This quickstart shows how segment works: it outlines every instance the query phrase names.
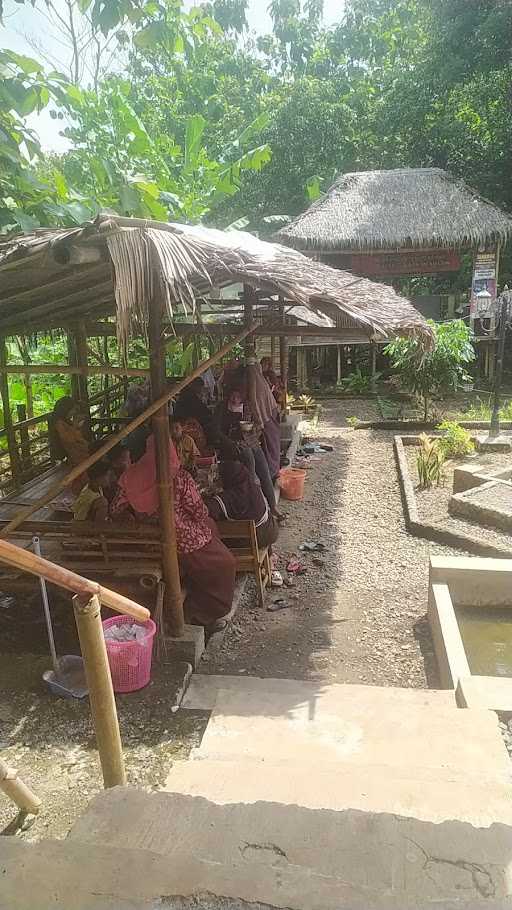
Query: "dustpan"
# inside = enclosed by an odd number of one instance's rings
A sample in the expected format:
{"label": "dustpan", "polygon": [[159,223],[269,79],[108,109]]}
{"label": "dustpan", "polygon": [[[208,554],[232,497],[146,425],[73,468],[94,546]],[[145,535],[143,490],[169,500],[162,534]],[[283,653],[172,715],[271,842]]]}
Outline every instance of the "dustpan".
{"label": "dustpan", "polygon": [[[84,698],[88,693],[82,656],[75,655],[64,655],[58,659],[55,644],[47,588],[45,578],[39,577],[43,605],[53,669],[43,672],[43,679],[52,693],[67,698]],[[41,557],[40,540],[36,535],[32,540],[33,550],[37,556]]]}

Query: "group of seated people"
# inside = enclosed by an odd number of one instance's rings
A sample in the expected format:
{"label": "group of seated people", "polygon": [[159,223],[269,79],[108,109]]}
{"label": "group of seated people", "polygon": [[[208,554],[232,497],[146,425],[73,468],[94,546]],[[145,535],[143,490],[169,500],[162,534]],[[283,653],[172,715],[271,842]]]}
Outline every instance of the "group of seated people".
{"label": "group of seated people", "polygon": [[[231,607],[235,584],[235,558],[219,537],[216,521],[253,520],[260,546],[271,546],[277,539],[281,517],[276,505],[274,482],[280,469],[280,440],[279,409],[275,394],[278,385],[269,381],[254,357],[250,355],[245,364],[233,361],[225,367],[215,388],[220,400],[207,404],[213,390],[200,377],[189,384],[175,402],[170,421],[169,470],[174,492],[174,514],[181,579],[187,593],[185,608],[187,621],[201,624],[210,629],[222,628]],[[106,522],[158,522],[159,503],[154,437],[148,422],[112,449],[106,458],[93,464],[75,485],[74,519],[102,525]],[[71,398],[62,398],[55,406],[50,432],[54,452],[74,465],[80,464],[94,447]],[[218,482],[201,493],[195,479],[199,466],[218,461]],[[142,393],[133,393],[129,396],[131,418],[148,405]]]}

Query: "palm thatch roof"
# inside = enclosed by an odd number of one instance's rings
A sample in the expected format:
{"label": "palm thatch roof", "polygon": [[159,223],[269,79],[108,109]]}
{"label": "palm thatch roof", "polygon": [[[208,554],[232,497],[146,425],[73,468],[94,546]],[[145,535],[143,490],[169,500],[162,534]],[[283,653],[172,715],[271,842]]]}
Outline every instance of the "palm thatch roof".
{"label": "palm thatch roof", "polygon": [[163,300],[171,326],[178,311],[195,317],[197,300],[212,289],[242,282],[265,294],[275,294],[310,313],[322,326],[356,327],[369,338],[380,341],[395,335],[412,335],[429,347],[432,333],[421,315],[389,286],[373,282],[310,260],[295,250],[262,241],[245,232],[226,232],[194,226],[149,222],[102,214],[94,222],[75,229],[42,230],[8,239],[0,245],[0,335],[65,324],[76,319],[91,319],[115,313],[119,339],[123,346],[133,333],[145,333],[150,305]]}
{"label": "palm thatch roof", "polygon": [[409,248],[447,246],[456,248],[505,241],[512,232],[512,218],[476,193],[461,180],[438,168],[420,168],[349,173],[339,178],[325,195],[277,233],[276,239],[296,249],[329,251]]}

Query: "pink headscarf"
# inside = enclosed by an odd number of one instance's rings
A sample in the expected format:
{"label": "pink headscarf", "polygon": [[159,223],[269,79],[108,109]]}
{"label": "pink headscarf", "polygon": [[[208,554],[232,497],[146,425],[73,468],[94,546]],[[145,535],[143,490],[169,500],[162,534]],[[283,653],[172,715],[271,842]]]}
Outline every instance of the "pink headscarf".
{"label": "pink headscarf", "polygon": [[[133,510],[137,513],[147,515],[153,515],[158,511],[159,505],[155,451],[155,440],[152,433],[148,438],[146,445],[146,452],[136,463],[131,465],[121,476],[118,482]],[[180,467],[180,462],[174,444],[170,440],[169,457],[169,471],[171,479],[175,478]]]}

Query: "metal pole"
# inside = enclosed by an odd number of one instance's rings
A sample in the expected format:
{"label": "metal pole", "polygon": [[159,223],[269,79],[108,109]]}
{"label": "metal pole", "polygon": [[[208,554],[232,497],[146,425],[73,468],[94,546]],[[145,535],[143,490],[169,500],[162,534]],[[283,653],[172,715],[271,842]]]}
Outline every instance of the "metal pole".
{"label": "metal pole", "polygon": [[508,289],[505,289],[500,298],[500,326],[495,369],[493,396],[493,407],[490,425],[489,436],[494,438],[500,435],[500,426],[499,415],[501,400],[501,390],[506,334],[508,310]]}

